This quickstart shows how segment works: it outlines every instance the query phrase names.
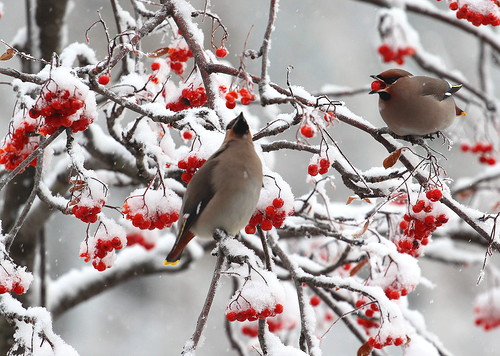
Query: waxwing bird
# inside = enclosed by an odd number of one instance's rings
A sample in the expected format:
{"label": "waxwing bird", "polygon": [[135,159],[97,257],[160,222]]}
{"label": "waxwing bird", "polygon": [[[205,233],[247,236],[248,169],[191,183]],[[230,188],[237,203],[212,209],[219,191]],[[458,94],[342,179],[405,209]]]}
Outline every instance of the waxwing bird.
{"label": "waxwing bird", "polygon": [[211,238],[214,232],[219,227],[231,235],[237,234],[248,222],[256,207],[260,194],[263,177],[261,161],[255,151],[249,127],[244,117],[241,113],[239,116],[228,124],[225,138],[221,146],[205,163],[195,174],[187,186],[183,200],[178,224],[179,232],[173,247],[163,263],[167,265],[177,264],[181,254],[188,242],[195,236],[206,238]]}
{"label": "waxwing bird", "polygon": [[451,85],[444,80],[425,76],[414,76],[410,73],[401,69],[389,69],[377,75],[370,76],[376,80],[372,85],[372,90],[370,94],[379,94],[379,107],[380,115],[391,131],[400,136],[413,135],[423,136],[443,130],[451,125],[455,117],[467,115],[456,106],[453,96],[463,85]]}

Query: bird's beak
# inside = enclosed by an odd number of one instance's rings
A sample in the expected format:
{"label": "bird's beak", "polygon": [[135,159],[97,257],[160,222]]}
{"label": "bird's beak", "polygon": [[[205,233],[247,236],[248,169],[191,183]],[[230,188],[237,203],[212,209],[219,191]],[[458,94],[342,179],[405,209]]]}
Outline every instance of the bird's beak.
{"label": "bird's beak", "polygon": [[370,75],[370,77],[377,80],[382,80],[376,75]]}

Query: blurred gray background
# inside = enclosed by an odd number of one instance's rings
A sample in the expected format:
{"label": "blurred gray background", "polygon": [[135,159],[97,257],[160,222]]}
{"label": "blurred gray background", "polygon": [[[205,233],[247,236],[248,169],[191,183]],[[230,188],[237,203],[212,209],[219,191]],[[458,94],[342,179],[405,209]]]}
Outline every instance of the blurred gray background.
{"label": "blurred gray background", "polygon": [[[134,355],[177,355],[192,332],[210,280],[214,259],[210,255],[180,275],[160,275],[139,279],[108,291],[65,314],[55,322],[55,330],[83,356]],[[326,83],[355,88],[368,86],[371,81],[368,77],[392,66],[382,63],[376,51],[379,42],[376,30],[376,7],[355,1],[287,0],[281,2],[270,54],[270,77],[276,84],[285,85],[287,65],[292,65],[291,82],[317,94]],[[410,301],[413,308],[421,310],[426,318],[429,330],[436,334],[454,356],[480,355],[498,356],[500,330],[485,332],[473,325],[472,303],[474,296],[492,285],[488,277],[478,288],[476,281],[480,267],[461,269],[424,260],[421,264],[424,275],[437,285],[432,290],[421,286],[412,294]],[[220,15],[230,34],[227,46],[230,53],[227,59],[237,66],[245,38],[249,35],[247,48],[256,50],[260,47],[268,16],[268,0],[212,0],[212,11]],[[420,16],[410,15],[409,19],[419,33],[423,44],[428,51],[441,56],[449,68],[459,70],[472,82],[476,82],[477,42],[470,36]],[[78,256],[78,249],[85,232],[84,223],[68,224],[68,218],[57,213],[48,225],[50,273],[53,279],[69,269],[82,267],[83,263]],[[330,131],[352,163],[361,169],[379,166],[386,154],[383,148],[371,142],[368,136],[337,123]],[[98,18],[97,9],[113,30],[109,1],[73,1],[68,17],[67,43],[84,42],[84,31]],[[205,334],[206,340],[198,355],[232,355],[224,335],[223,322],[225,304],[229,296],[230,282],[225,280],[219,292]],[[287,153],[278,161],[275,168],[292,184],[295,194],[299,195],[309,190],[304,175],[310,157],[304,153]],[[354,355],[360,344],[338,323],[323,340],[324,355]],[[25,17],[23,2],[5,1],[4,18],[0,20],[0,38],[9,43]],[[342,98],[350,109],[378,126],[383,126],[378,113],[376,96],[363,95]],[[441,162],[453,179],[481,168],[472,158],[465,173],[464,165],[455,148],[448,155],[450,160]],[[0,85],[0,133],[4,135],[15,101],[8,85]],[[99,28],[91,32],[91,45],[102,59],[107,52]],[[332,200],[345,201],[349,193],[337,178],[337,190],[332,193]],[[260,75],[260,62],[247,61],[247,71]],[[415,74],[423,74],[410,59],[404,68]],[[149,40],[143,43],[153,49],[166,45],[153,43]],[[386,348],[390,355],[401,355],[400,349]],[[194,7],[203,8],[203,1],[193,1]],[[437,141],[436,147],[445,153],[446,147]],[[449,135],[462,134],[462,129],[454,129]],[[0,66],[18,66],[14,60]],[[11,80],[2,76],[0,82]],[[121,5],[128,9],[128,1]],[[208,22],[203,28],[210,29]]]}

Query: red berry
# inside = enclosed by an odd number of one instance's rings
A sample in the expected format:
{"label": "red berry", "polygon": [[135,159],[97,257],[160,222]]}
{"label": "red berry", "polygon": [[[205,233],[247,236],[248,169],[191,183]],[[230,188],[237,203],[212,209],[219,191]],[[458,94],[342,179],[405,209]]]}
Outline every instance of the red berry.
{"label": "red berry", "polygon": [[313,307],[318,306],[321,302],[321,300],[319,296],[315,295],[312,298],[311,296],[310,303]]}
{"label": "red berry", "polygon": [[238,315],[236,312],[230,312],[226,314],[226,317],[228,321],[232,322],[236,320]]}
{"label": "red berry", "polygon": [[267,220],[263,220],[260,225],[262,229],[262,230],[267,231],[271,230],[273,226],[272,222],[273,221],[265,219]]}
{"label": "red berry", "polygon": [[386,86],[386,84],[382,81],[376,80],[371,83],[371,90],[375,92],[385,88]]}
{"label": "red berry", "polygon": [[311,138],[314,136],[315,132],[314,128],[310,125],[306,125],[308,124],[304,125],[300,128],[300,131],[301,133],[304,137]]}
{"label": "red berry", "polygon": [[283,207],[284,203],[283,199],[279,198],[275,198],[273,201],[273,206],[278,209],[282,207]]}
{"label": "red berry", "polygon": [[245,232],[248,234],[255,234],[256,230],[256,226],[254,225],[248,224],[245,228]]}
{"label": "red berry", "polygon": [[101,74],[98,79],[98,83],[102,85],[107,85],[110,81],[110,76],[107,74]]}
{"label": "red berry", "polygon": [[316,164],[312,164],[308,166],[308,174],[312,176],[316,176],[318,173],[318,166]]}
{"label": "red berry", "polygon": [[225,57],[228,53],[227,49],[223,47],[219,48],[217,48],[215,53],[217,57],[221,58]]}
{"label": "red berry", "polygon": [[153,62],[151,65],[151,69],[152,71],[156,71],[160,69],[160,65],[161,66],[159,62]]}
{"label": "red berry", "polygon": [[234,109],[236,106],[236,102],[234,101],[226,101],[226,107],[229,109]]}
{"label": "red berry", "polygon": [[457,2],[452,2],[449,4],[449,8],[453,11],[456,11],[459,7]]}
{"label": "red berry", "polygon": [[284,309],[282,304],[276,304],[275,309],[274,307],[274,311],[276,314],[280,314],[282,313]]}
{"label": "red berry", "polygon": [[191,140],[193,137],[193,135],[192,131],[188,130],[187,130],[185,131],[184,131],[182,135],[185,140]]}
{"label": "red berry", "polygon": [[17,283],[16,283],[13,288],[13,292],[18,295],[23,294],[25,292],[25,288],[21,285]]}

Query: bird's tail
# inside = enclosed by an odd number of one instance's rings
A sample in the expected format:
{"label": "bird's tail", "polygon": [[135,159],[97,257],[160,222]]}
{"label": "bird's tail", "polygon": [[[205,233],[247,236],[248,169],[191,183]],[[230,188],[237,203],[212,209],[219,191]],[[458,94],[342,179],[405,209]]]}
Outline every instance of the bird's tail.
{"label": "bird's tail", "polygon": [[187,231],[187,232],[177,237],[177,238],[170,252],[164,261],[164,265],[175,265],[179,262],[180,256],[182,253],[185,247],[195,235],[190,231]]}

